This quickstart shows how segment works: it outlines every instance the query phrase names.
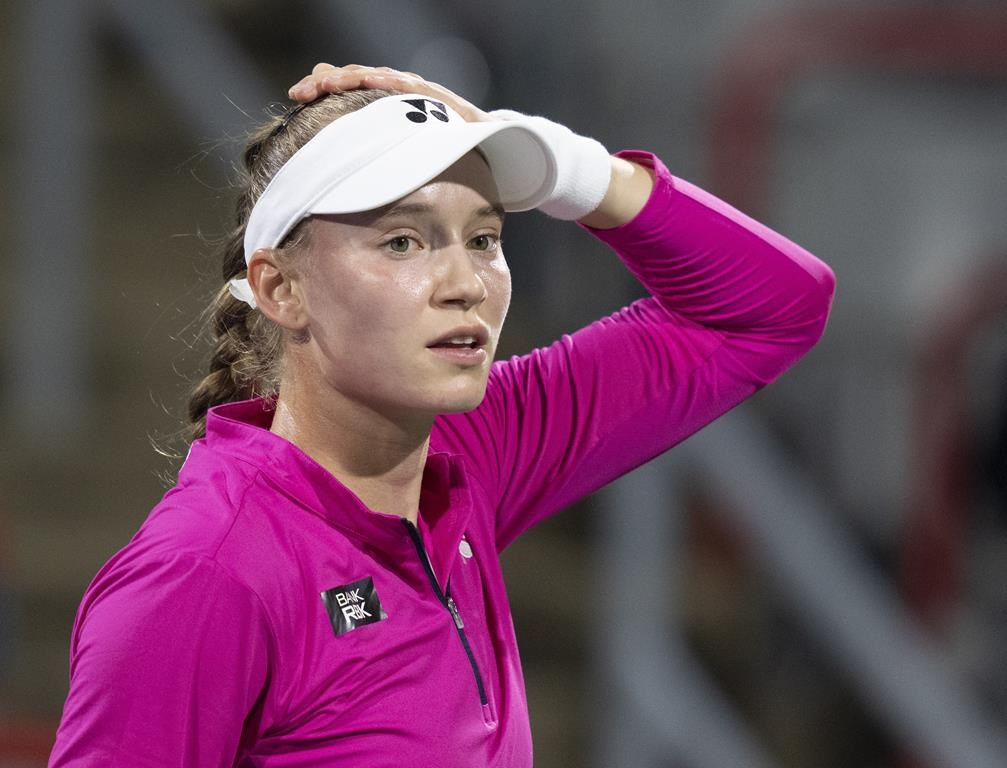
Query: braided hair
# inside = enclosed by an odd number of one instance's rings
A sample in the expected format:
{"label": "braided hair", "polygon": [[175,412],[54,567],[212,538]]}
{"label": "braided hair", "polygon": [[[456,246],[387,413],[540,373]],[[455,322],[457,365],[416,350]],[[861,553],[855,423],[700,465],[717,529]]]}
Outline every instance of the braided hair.
{"label": "braided hair", "polygon": [[[204,314],[212,345],[209,372],[192,390],[188,406],[189,442],[205,436],[206,412],[215,405],[276,393],[278,389],[284,338],[280,328],[261,313],[231,295],[227,288],[229,279],[245,277],[244,233],[253,205],[273,177],[289,158],[330,122],[392,93],[384,90],[357,90],[329,95],[312,103],[296,107],[283,116],[277,116],[252,133],[243,155],[243,164],[236,187],[238,191],[235,225],[217,250],[222,262],[223,283]],[[289,257],[291,251],[303,244],[306,233],[303,220],[287,237],[277,251],[280,258]]]}

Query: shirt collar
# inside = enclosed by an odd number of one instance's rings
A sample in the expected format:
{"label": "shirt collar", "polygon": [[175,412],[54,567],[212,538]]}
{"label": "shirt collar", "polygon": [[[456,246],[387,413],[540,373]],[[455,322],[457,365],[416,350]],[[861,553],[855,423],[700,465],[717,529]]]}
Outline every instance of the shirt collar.
{"label": "shirt collar", "polygon": [[[349,489],[327,470],[291,442],[269,431],[275,408],[275,399],[257,398],[217,406],[208,410],[205,446],[217,453],[222,453],[258,468],[277,489],[348,535],[371,544],[403,540],[405,527],[401,517],[372,511]],[[419,511],[425,531],[432,564],[439,577],[448,574],[472,512],[471,494],[462,456],[432,450],[427,457],[422,484]]]}

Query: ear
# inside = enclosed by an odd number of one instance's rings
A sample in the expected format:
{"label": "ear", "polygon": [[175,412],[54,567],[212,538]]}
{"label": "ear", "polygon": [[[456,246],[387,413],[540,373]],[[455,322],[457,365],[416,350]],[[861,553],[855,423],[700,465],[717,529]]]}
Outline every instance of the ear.
{"label": "ear", "polygon": [[277,257],[274,249],[262,248],[254,252],[248,264],[247,277],[259,311],[283,328],[296,332],[304,330],[308,324],[298,280],[291,274],[291,270],[283,266]]}

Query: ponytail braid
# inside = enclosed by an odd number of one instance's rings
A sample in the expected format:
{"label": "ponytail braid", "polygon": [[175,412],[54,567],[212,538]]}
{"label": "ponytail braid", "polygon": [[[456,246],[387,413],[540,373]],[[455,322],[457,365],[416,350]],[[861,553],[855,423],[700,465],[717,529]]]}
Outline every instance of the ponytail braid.
{"label": "ponytail braid", "polygon": [[[214,406],[259,396],[274,394],[278,391],[283,345],[282,330],[258,311],[231,295],[227,288],[229,279],[245,276],[244,233],[252,207],[278,169],[302,146],[331,121],[392,93],[378,90],[361,90],[329,95],[306,106],[296,107],[284,116],[276,116],[253,133],[243,155],[243,166],[239,180],[235,227],[219,249],[222,265],[223,284],[204,313],[205,323],[210,332],[212,347],[208,374],[192,389],[188,405],[189,442],[205,436],[207,411]],[[302,221],[286,239],[279,250],[285,255],[303,244],[305,229]]]}
{"label": "ponytail braid", "polygon": [[276,391],[280,355],[281,335],[278,327],[244,302],[233,297],[227,289],[227,280],[241,275],[244,271],[243,238],[232,235],[226,246],[228,253],[236,255],[240,260],[241,269],[225,274],[225,284],[219,289],[207,311],[207,324],[212,334],[213,344],[208,373],[192,390],[188,406],[188,415],[190,423],[189,442],[205,435],[206,411],[215,405],[268,394]]}

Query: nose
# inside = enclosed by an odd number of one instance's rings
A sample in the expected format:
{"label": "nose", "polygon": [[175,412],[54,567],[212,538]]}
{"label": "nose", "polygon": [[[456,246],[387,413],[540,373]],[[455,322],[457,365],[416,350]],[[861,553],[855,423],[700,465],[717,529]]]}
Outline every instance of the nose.
{"label": "nose", "polygon": [[442,306],[454,306],[464,309],[468,309],[477,306],[487,299],[487,289],[484,281],[475,267],[471,256],[462,244],[452,244],[451,246],[443,248],[438,255],[438,275],[437,286],[433,296],[434,302]]}

